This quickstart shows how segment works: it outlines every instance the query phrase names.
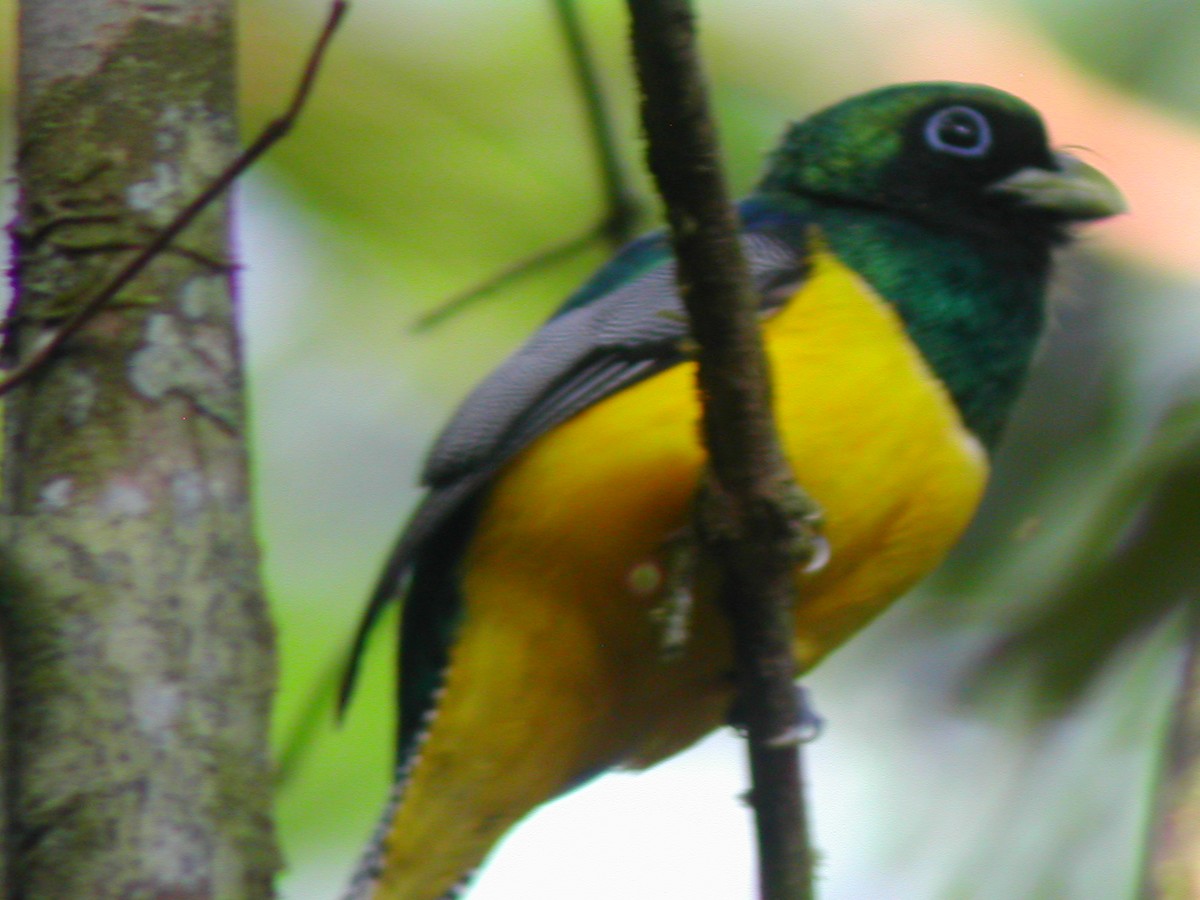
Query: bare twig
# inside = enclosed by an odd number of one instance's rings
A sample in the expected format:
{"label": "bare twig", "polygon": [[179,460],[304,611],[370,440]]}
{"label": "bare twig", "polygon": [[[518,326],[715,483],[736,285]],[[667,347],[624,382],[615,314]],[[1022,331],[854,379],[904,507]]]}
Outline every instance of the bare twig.
{"label": "bare twig", "polygon": [[811,527],[815,510],[794,485],[775,432],[769,400],[769,372],[757,325],[757,303],[737,238],[737,219],[728,201],[704,86],[694,47],[694,22],[687,0],[630,0],[635,58],[643,93],[643,124],[647,134],[649,164],[667,207],[682,293],[699,349],[699,387],[705,401],[703,431],[712,467],[699,522],[702,535],[722,566],[721,598],[731,621],[739,690],[738,707],[748,732],[760,858],[760,889],[763,900],[803,900],[812,896],[812,861],[807,836],[796,733],[795,664],[791,652],[793,569],[799,558],[815,549]]}
{"label": "bare twig", "polygon": [[574,0],[553,0],[559,24],[568,48],[581,100],[587,114],[608,207],[605,217],[597,224],[596,231],[615,247],[623,244],[630,238],[638,216],[639,203],[629,184],[615,146],[613,120],[605,102],[592,53],[578,16]]}
{"label": "bare twig", "polygon": [[565,260],[582,251],[605,234],[608,226],[607,220],[602,220],[583,233],[522,260],[482,282],[440,303],[417,318],[412,325],[413,331],[423,331],[436,326],[452,317],[483,296],[504,287],[538,269]]}
{"label": "bare twig", "polygon": [[419,317],[413,324],[413,330],[419,332],[436,326],[460,312],[475,301],[514,282],[534,271],[570,258],[601,239],[616,249],[631,238],[639,215],[640,204],[629,184],[615,144],[612,117],[604,100],[594,60],[573,0],[552,0],[588,121],[607,209],[599,220],[576,236],[519,261],[503,271],[442,302]]}
{"label": "bare twig", "polygon": [[50,360],[70,337],[75,334],[158,256],[207,208],[217,199],[263,154],[291,131],[310,93],[328,45],[348,8],[348,0],[333,0],[327,20],[307,61],[289,106],[281,116],[267,124],[257,138],[240,153],[237,158],[191,201],[148,243],[124,264],[98,292],[81,306],[50,336],[0,380],[0,397],[29,378]]}
{"label": "bare twig", "polygon": [[275,761],[274,784],[276,791],[281,791],[291,784],[314,748],[318,730],[328,724],[328,708],[333,704],[341,677],[345,668],[345,654],[340,652],[327,660],[305,695],[303,704],[278,743]]}

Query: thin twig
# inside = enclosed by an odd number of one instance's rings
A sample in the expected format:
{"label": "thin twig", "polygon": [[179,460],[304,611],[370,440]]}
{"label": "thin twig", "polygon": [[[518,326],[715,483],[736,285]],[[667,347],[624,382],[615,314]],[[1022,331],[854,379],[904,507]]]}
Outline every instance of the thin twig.
{"label": "thin twig", "polygon": [[592,52],[578,16],[574,0],[553,0],[559,24],[568,49],[579,92],[589,123],[602,180],[602,189],[607,201],[608,212],[595,229],[615,247],[622,245],[631,238],[639,214],[639,203],[629,184],[615,145],[613,119],[605,102]]}
{"label": "thin twig", "polygon": [[639,217],[640,204],[629,183],[616,148],[612,117],[605,102],[592,52],[577,14],[573,0],[552,0],[589,125],[606,206],[605,214],[594,224],[578,235],[522,260],[497,274],[446,300],[421,315],[412,325],[413,332],[420,332],[439,325],[482,297],[504,287],[532,272],[568,259],[600,239],[617,249],[631,238]]}
{"label": "thin twig", "polygon": [[440,303],[416,319],[411,327],[414,332],[420,332],[436,326],[460,312],[469,305],[483,296],[506,286],[533,271],[567,259],[584,250],[592,243],[605,234],[609,223],[605,220],[593,226],[586,232],[522,260],[484,281]]}
{"label": "thin twig", "polygon": [[313,681],[312,686],[306,693],[303,704],[279,743],[276,756],[274,784],[276,791],[281,791],[290,785],[314,748],[314,741],[320,728],[328,724],[328,708],[332,703],[345,665],[344,654],[338,653],[331,657]]}
{"label": "thin twig", "polygon": [[348,7],[348,0],[333,0],[327,20],[308,59],[292,99],[282,116],[267,124],[255,140],[201,192],[175,215],[173,219],[146,245],[123,265],[104,287],[70,316],[59,328],[0,382],[1,397],[33,375],[53,357],[67,340],[82,328],[185,229],[224,192],[263,154],[291,131],[310,93],[327,48]]}
{"label": "thin twig", "polygon": [[802,795],[792,650],[794,569],[798,559],[815,551],[814,507],[794,484],[772,421],[768,367],[758,330],[756,299],[737,237],[737,219],[728,199],[703,79],[696,56],[693,18],[687,0],[629,0],[635,59],[644,97],[642,115],[650,167],[667,207],[682,294],[699,351],[698,387],[704,400],[703,433],[712,471],[700,497],[699,532],[721,567],[720,599],[730,622],[737,677],[737,710],[748,731],[754,808],[759,850],[760,896],[765,900],[805,900],[812,897],[812,860]]}

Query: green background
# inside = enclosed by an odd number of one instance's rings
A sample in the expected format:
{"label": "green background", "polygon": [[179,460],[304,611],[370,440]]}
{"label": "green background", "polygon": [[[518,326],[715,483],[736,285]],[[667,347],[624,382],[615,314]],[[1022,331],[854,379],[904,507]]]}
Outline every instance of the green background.
{"label": "green background", "polygon": [[[885,82],[934,78],[987,81],[1022,95],[1043,110],[1056,141],[1075,147],[1127,190],[1133,214],[1090,230],[1062,263],[1051,331],[977,523],[946,567],[808,679],[829,728],[808,753],[824,898],[1096,898],[1129,896],[1178,662],[1179,605],[1200,583],[1200,245],[1200,83],[1193,74],[1200,43],[1200,5],[1190,2],[1111,0],[1023,2],[709,2],[697,4],[731,182],[744,193],[785,124],[828,102]],[[389,775],[391,721],[388,640],[376,640],[349,721],[336,730],[327,707],[305,714],[314,692],[330,682],[382,557],[417,495],[413,486],[424,448],[457,401],[609,252],[602,246],[531,276],[428,334],[409,329],[419,313],[518,260],[588,228],[603,210],[588,135],[548,2],[357,0],[298,129],[239,188],[237,227],[249,369],[259,527],[282,659],[277,744],[294,747],[298,721],[312,726],[279,791],[280,832],[289,865],[284,898],[329,897],[343,881],[381,806]],[[511,853],[530,862],[523,889],[481,883],[478,897],[751,897],[745,855],[748,838],[703,831],[714,820],[742,822],[738,751],[726,737],[684,764],[675,809],[654,809],[655,774],[612,778],[558,804],[587,816],[586,793],[596,790],[612,816],[567,857],[536,842]],[[243,0],[241,31],[244,128],[248,135],[282,108],[327,7],[316,0]],[[658,221],[642,168],[622,3],[583,0],[579,5],[595,42],[625,161],[645,199],[645,227]],[[731,870],[744,895],[714,887]]]}

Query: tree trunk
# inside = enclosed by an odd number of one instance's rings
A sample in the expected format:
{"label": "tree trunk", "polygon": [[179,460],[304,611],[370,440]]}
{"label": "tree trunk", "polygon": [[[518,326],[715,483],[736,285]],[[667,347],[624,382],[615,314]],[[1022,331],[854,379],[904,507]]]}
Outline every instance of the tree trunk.
{"label": "tree trunk", "polygon": [[[0,610],[7,683],[5,719],[8,896],[35,898],[251,898],[268,896],[278,863],[269,820],[268,710],[274,684],[273,637],[259,580],[248,490],[240,352],[234,325],[226,207],[218,203],[67,344],[60,356],[11,395],[5,412],[0,531]],[[24,0],[20,9],[18,216],[14,229],[16,300],[8,328],[7,363],[17,362],[97,289],[112,269],[225,166],[236,146],[232,0],[134,4],[113,0]]]}

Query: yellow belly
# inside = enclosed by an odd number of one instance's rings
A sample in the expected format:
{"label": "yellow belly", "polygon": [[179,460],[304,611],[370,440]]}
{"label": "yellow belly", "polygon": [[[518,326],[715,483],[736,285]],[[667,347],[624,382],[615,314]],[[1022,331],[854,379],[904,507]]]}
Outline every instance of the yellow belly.
{"label": "yellow belly", "polygon": [[[466,614],[438,706],[389,836],[388,861],[379,896],[418,900],[434,900],[480,859],[515,819],[589,775],[612,765],[648,765],[686,746],[722,723],[732,695],[725,623],[702,589],[692,616],[689,640],[680,654],[663,653],[664,631],[653,577],[667,541],[685,527],[704,457],[699,441],[693,364],[676,367],[616,395],[540,438],[512,462],[498,480],[462,566]],[[788,305],[763,325],[773,369],[775,408],[785,448],[800,483],[823,508],[832,558],[818,574],[797,574],[796,653],[802,669],[815,663],[938,563],[970,521],[988,474],[984,453],[963,427],[952,403],[908,339],[895,312],[830,255],[818,252],[810,277]]]}

